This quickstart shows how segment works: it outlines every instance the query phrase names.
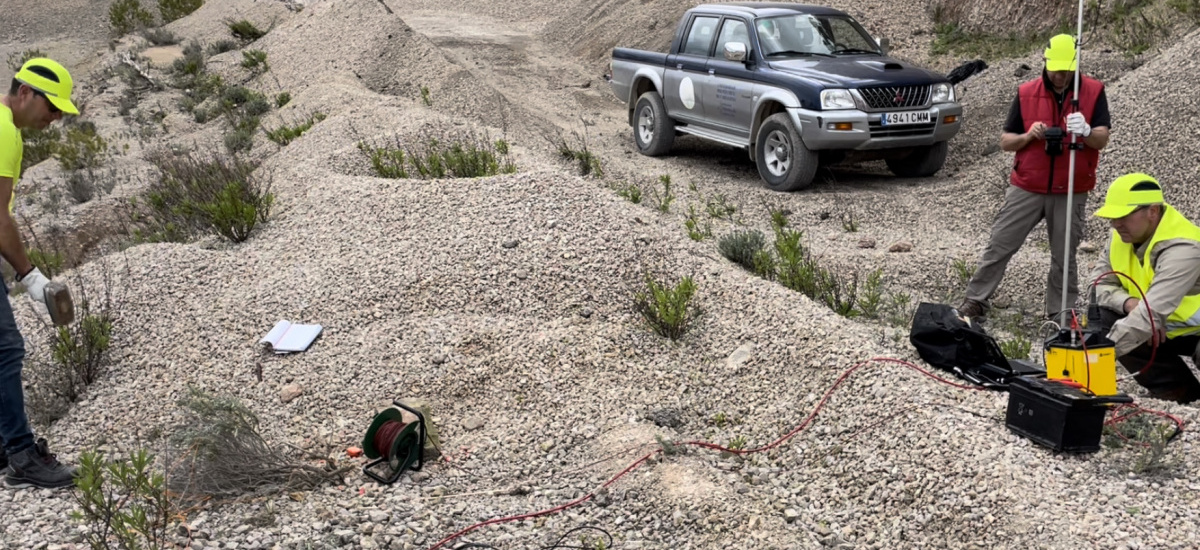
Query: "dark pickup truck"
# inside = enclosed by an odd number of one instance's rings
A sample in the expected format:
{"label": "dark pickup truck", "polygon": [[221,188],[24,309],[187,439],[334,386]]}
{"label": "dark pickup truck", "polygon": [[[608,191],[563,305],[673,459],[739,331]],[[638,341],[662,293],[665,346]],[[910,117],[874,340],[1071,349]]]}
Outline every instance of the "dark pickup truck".
{"label": "dark pickup truck", "polygon": [[947,156],[947,142],[960,130],[962,107],[956,102],[954,86],[944,76],[886,56],[886,50],[850,15],[832,8],[786,3],[728,3],[697,6],[684,13],[667,54],[615,47],[608,78],[615,94],[626,103],[637,149],[650,157],[667,153],[677,135],[683,133],[748,150],[763,180],[774,190],[791,191],[810,185],[818,165],[853,160],[885,160],[891,172],[904,177],[930,176],[940,170]]}

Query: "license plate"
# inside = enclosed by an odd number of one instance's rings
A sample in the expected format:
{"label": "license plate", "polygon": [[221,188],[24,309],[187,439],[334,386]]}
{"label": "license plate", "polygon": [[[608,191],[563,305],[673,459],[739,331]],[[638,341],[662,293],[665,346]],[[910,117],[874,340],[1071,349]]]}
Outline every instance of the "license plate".
{"label": "license plate", "polygon": [[905,111],[899,112],[885,113],[881,115],[881,125],[886,126],[906,125],[917,124],[926,124],[932,122],[932,113],[929,111]]}

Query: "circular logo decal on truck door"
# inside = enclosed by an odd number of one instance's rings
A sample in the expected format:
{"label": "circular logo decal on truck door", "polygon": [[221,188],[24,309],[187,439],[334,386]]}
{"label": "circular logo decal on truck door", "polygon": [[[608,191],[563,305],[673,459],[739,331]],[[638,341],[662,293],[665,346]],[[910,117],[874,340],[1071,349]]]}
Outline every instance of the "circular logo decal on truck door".
{"label": "circular logo decal on truck door", "polygon": [[680,83],[679,90],[679,94],[682,104],[689,110],[693,109],[695,105],[695,95],[693,83],[690,77],[685,77]]}

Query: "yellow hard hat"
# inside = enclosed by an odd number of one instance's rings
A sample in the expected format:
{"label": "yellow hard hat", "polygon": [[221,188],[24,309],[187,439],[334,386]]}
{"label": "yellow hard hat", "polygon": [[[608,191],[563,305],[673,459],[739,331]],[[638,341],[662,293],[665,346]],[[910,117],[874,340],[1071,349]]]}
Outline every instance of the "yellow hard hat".
{"label": "yellow hard hat", "polygon": [[1101,218],[1114,219],[1125,217],[1141,206],[1164,203],[1164,199],[1161,186],[1156,179],[1146,173],[1131,173],[1119,177],[1110,184],[1106,193],[1104,206],[1097,210],[1094,215]]}
{"label": "yellow hard hat", "polygon": [[1075,39],[1071,36],[1067,34],[1060,34],[1051,38],[1048,47],[1044,50],[1045,64],[1046,71],[1076,71],[1078,66]]}
{"label": "yellow hard hat", "polygon": [[27,61],[16,74],[14,78],[18,81],[43,94],[53,105],[66,114],[78,115],[79,111],[70,99],[73,88],[73,80],[69,73],[62,65],[48,58],[34,58]]}

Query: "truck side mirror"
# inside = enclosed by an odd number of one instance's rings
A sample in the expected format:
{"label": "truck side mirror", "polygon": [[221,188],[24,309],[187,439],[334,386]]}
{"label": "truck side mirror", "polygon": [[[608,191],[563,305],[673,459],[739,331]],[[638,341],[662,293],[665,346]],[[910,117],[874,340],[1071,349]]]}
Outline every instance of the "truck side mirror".
{"label": "truck side mirror", "polygon": [[888,55],[890,50],[890,38],[878,38],[877,43],[879,44],[882,55]]}
{"label": "truck side mirror", "polygon": [[746,43],[730,41],[725,43],[724,48],[724,57],[726,60],[744,62],[747,58],[747,47]]}

